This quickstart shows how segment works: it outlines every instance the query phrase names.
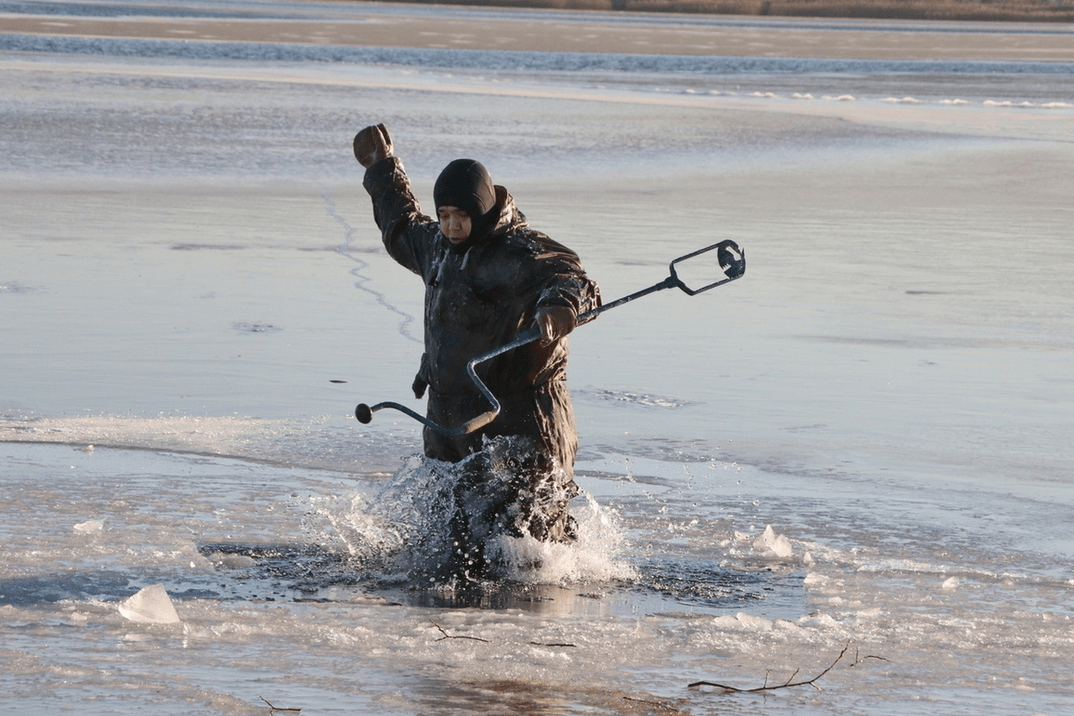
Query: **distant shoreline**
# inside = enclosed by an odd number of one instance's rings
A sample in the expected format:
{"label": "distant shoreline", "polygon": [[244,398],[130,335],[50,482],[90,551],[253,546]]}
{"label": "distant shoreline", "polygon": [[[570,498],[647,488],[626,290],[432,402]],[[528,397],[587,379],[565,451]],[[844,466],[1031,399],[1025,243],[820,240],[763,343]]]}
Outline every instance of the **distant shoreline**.
{"label": "distant shoreline", "polygon": [[[226,42],[467,50],[758,57],[803,57],[887,60],[964,60],[1042,62],[1074,62],[1074,26],[1051,23],[1027,32],[1028,25],[998,24],[981,33],[968,23],[944,22],[921,32],[885,32],[885,20],[813,20],[790,21],[772,16],[754,21],[698,22],[690,15],[580,11],[571,23],[551,8],[523,11],[519,0],[488,0],[516,5],[504,11],[492,13],[427,12],[424,5],[387,0],[377,3],[338,0],[335,9],[346,8],[346,12],[311,12],[308,17],[244,17],[241,13],[220,17],[177,16],[67,17],[58,22],[55,16],[27,14],[0,17],[0,36],[111,38],[180,42]],[[543,2],[577,3],[609,2],[613,0],[535,0],[531,4]]]}
{"label": "distant shoreline", "polygon": [[457,5],[479,7],[640,12],[855,19],[960,21],[971,22],[1041,22],[1074,23],[1074,0],[378,0],[387,3]]}

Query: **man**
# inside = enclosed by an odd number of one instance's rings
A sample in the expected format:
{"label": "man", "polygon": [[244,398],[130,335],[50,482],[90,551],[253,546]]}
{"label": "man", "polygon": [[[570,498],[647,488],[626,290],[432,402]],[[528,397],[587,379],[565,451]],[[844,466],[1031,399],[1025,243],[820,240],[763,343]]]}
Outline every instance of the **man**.
{"label": "man", "polygon": [[501,403],[501,412],[492,423],[466,436],[448,437],[426,427],[423,436],[426,457],[466,465],[456,497],[461,514],[455,517],[459,541],[481,542],[498,534],[531,535],[541,541],[571,542],[575,537],[567,502],[578,492],[572,475],[577,443],[572,408],[566,384],[567,335],[574,329],[578,315],[601,305],[598,286],[586,276],[577,254],[530,227],[504,187],[494,185],[484,165],[469,159],[454,160],[442,171],[433,188],[437,219],[423,215],[384,124],[362,129],[353,140],[356,159],[365,167],[364,185],[372,199],[374,217],[389,255],[422,278],[425,284],[424,353],[413,390],[418,398],[428,389],[427,417],[436,423],[453,429],[490,408],[465,370],[468,361],[512,341],[520,332],[537,325],[542,338],[477,365],[478,375]]}

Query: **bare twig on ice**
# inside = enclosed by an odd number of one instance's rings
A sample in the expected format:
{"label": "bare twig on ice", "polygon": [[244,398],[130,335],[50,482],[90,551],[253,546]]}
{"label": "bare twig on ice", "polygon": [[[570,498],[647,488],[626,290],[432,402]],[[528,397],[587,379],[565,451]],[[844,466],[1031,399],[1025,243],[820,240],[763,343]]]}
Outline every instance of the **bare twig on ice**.
{"label": "bare twig on ice", "polygon": [[490,643],[488,640],[476,637],[461,635],[450,635],[438,624],[434,621],[430,621],[440,632],[443,636],[437,639],[438,642],[448,639],[466,639],[486,643]]}
{"label": "bare twig on ice", "polygon": [[855,653],[855,658],[854,662],[850,664],[849,668],[852,668],[869,659],[874,659],[882,661],[890,661],[883,657],[872,655],[867,655],[863,657],[859,657],[859,652],[856,648]]}
{"label": "bare twig on ice", "polygon": [[259,696],[262,701],[268,705],[270,716],[274,716],[274,714],[278,713],[297,714],[301,712],[301,708],[285,708],[277,707],[272,704],[263,697]]}
{"label": "bare twig on ice", "polygon": [[[849,640],[834,661],[828,667],[812,678],[798,681],[793,681],[801,669],[796,669],[785,683],[773,685],[768,685],[768,675],[766,674],[765,682],[763,686],[747,689],[743,689],[709,681],[699,681],[689,684],[687,688],[699,688],[703,686],[707,686],[733,693],[755,693],[802,686],[811,686],[819,690],[816,682],[832,670],[843,658],[846,654],[850,645]],[[859,657],[856,650],[854,662],[850,664],[851,668],[868,659],[876,659],[886,661],[883,657],[871,656]]]}

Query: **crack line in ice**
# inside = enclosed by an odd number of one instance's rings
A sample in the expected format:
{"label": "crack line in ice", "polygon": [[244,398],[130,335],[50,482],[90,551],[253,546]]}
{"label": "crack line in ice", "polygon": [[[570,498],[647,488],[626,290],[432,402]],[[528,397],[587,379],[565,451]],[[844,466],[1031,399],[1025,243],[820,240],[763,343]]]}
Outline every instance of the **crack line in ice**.
{"label": "crack line in ice", "polygon": [[402,317],[398,330],[401,335],[415,343],[423,342],[411,333],[410,326],[414,321],[414,317],[408,313],[390,303],[382,293],[365,285],[373,279],[362,272],[371,265],[354,254],[355,249],[353,245],[355,234],[355,229],[348,221],[337,212],[334,200],[329,190],[324,189],[322,196],[326,204],[326,213],[342,227],[344,234],[344,242],[335,250],[340,254],[359,264],[348,273],[356,279],[355,288],[372,295],[381,306]]}

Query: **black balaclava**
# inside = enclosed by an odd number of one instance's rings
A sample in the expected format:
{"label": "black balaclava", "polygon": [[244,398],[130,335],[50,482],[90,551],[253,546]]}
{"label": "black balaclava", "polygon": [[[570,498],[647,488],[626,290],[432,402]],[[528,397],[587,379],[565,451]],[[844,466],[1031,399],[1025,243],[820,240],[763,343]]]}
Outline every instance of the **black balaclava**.
{"label": "black balaclava", "polygon": [[497,218],[492,215],[496,202],[496,191],[488,171],[480,162],[470,159],[457,159],[448,164],[436,180],[434,187],[434,202],[437,209],[444,206],[454,206],[466,212],[471,221],[471,235],[458,246],[468,246],[481,237],[488,230],[490,222]]}

